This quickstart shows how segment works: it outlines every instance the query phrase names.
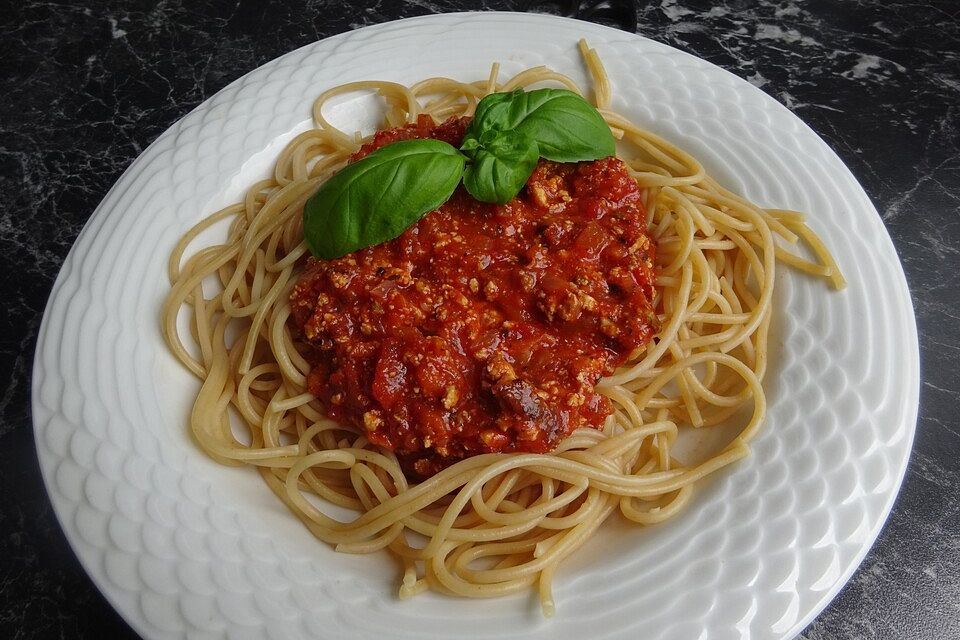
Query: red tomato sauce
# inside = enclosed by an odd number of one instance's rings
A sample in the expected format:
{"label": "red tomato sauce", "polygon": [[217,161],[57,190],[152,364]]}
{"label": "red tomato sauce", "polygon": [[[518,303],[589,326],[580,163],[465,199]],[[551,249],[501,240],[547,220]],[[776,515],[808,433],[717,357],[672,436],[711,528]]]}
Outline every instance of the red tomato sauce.
{"label": "red tomato sauce", "polygon": [[[292,323],[313,368],[307,379],[310,392],[322,401],[330,418],[365,432],[371,442],[395,451],[408,474],[424,478],[463,458],[487,452],[548,452],[577,427],[599,428],[612,409],[608,400],[593,390],[599,379],[612,371],[652,338],[659,326],[653,307],[655,245],[647,234],[640,191],[620,159],[610,158],[567,165],[541,161],[519,196],[504,205],[479,203],[460,186],[450,200],[394,240],[329,261],[310,258],[291,296]],[[455,117],[436,127],[426,116],[414,124],[378,133],[354,158],[397,140],[432,137],[458,146],[469,120]]]}

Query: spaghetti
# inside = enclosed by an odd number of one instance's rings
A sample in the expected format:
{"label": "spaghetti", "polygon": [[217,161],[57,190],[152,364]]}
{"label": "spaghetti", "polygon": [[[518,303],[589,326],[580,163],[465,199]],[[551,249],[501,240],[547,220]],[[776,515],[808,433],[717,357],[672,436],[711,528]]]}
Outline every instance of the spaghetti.
{"label": "spaghetti", "polygon": [[[168,268],[172,288],[162,308],[163,333],[172,352],[202,383],[189,420],[193,435],[204,451],[219,463],[253,465],[276,494],[316,537],[349,554],[388,550],[402,562],[401,599],[431,589],[467,597],[494,597],[537,586],[545,614],[554,612],[551,584],[560,562],[584,544],[613,512],[644,526],[669,519],[687,504],[696,481],[745,456],[765,414],[765,399],[761,383],[766,367],[775,270],[778,262],[844,287],[844,280],[826,248],[796,212],[759,208],[718,185],[692,156],[608,109],[612,86],[595,51],[580,42],[581,52],[594,80],[594,103],[626,150],[620,153],[643,194],[649,232],[657,243],[656,307],[661,328],[655,339],[597,387],[614,405],[602,429],[578,429],[549,454],[483,454],[463,459],[416,485],[407,480],[394,453],[371,444],[365,434],[327,419],[322,405],[306,390],[310,367],[289,328],[290,296],[308,253],[301,232],[304,202],[365,142],[334,127],[324,118],[322,106],[336,95],[359,90],[377,90],[386,100],[385,126],[397,127],[428,113],[437,123],[451,116],[470,115],[483,95],[548,82],[582,93],[569,78],[543,67],[529,69],[500,84],[497,64],[487,80],[470,83],[435,77],[408,87],[388,82],[354,82],[321,93],[312,110],[316,127],[294,138],[279,155],[272,177],[252,185],[243,201],[211,215],[191,229],[173,249]],[[701,428],[724,424],[752,402],[752,412],[739,434],[722,450],[694,464],[681,464],[672,454],[681,424]],[[229,220],[227,239],[183,257],[200,232]],[[340,522],[323,513],[324,502],[356,511],[353,522]],[[791,245],[802,238],[817,260],[812,262],[782,248],[777,239]],[[184,309],[189,317],[189,336],[181,336],[177,321]],[[239,442],[232,429],[241,422],[249,434],[250,444]],[[212,278],[219,284],[214,295],[205,294],[203,284]]]}

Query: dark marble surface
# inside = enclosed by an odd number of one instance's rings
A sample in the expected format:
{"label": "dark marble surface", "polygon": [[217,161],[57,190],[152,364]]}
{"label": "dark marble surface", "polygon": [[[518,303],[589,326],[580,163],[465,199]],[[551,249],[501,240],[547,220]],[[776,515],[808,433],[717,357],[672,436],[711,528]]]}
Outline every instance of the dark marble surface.
{"label": "dark marble surface", "polygon": [[70,551],[43,490],[34,451],[30,413],[30,374],[37,329],[56,273],[84,222],[127,165],[168,126],[230,81],[288,50],[342,31],[401,17],[465,9],[534,9],[573,15],[625,28],[698,55],[749,80],[793,110],[827,140],[857,176],[880,211],[902,259],[913,294],[920,332],[923,384],[917,436],[905,484],[879,540],[843,592],[801,636],[807,640],[835,638],[960,638],[960,367],[960,15],[960,2],[792,0],[715,2],[684,0],[627,3],[426,1],[314,0],[304,3],[251,0],[187,0],[87,2],[1,0],[0,5],[0,233],[0,615],[0,636],[19,638],[120,638],[134,635],[99,594]]}

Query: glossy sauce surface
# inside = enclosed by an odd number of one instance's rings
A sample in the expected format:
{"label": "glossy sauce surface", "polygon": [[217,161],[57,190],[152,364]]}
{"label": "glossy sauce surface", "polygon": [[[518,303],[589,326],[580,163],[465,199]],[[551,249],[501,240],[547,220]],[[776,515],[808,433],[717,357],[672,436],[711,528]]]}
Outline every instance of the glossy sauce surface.
{"label": "glossy sauce surface", "polygon": [[[310,258],[291,296],[292,322],[313,368],[308,378],[309,390],[321,400],[331,418],[366,432],[371,442],[395,451],[409,474],[425,478],[463,457],[489,452],[548,452],[577,427],[600,427],[611,410],[608,400],[594,392],[594,385],[650,340],[659,327],[652,307],[655,247],[647,234],[640,191],[619,159],[563,165],[542,160],[517,198],[501,206],[477,202],[460,187],[446,204],[430,213],[396,239],[328,262]],[[457,145],[469,121],[455,118],[435,127],[427,117],[415,124],[379,133],[355,155],[355,159],[393,141],[431,136]]]}

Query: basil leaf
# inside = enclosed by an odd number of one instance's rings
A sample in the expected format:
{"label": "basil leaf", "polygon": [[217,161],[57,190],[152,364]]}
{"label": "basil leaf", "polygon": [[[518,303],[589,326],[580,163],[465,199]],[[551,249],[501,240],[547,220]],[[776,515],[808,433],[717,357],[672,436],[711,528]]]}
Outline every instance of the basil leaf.
{"label": "basil leaf", "polygon": [[537,140],[541,157],[560,162],[572,162],[604,158],[615,154],[615,141],[609,127],[596,109],[580,96],[568,90],[543,89],[530,92],[526,107],[533,107],[532,112],[519,124],[515,127],[515,131]]}
{"label": "basil leaf", "polygon": [[303,224],[306,243],[312,254],[323,259],[333,259],[359,249],[396,238],[426,213],[437,208],[449,198],[458,184],[463,173],[465,158],[452,145],[436,140],[420,139],[392,143],[345,167],[324,183],[305,204]]}
{"label": "basil leaf", "polygon": [[520,90],[507,93],[498,93],[487,96],[478,105],[467,138],[479,138],[487,131],[514,131],[536,141],[542,158],[559,162],[572,162],[597,159],[615,155],[615,141],[609,128],[597,110],[578,94],[564,89],[539,89],[527,92]]}
{"label": "basil leaf", "polygon": [[524,136],[513,132],[500,132],[488,131],[478,140],[469,144],[465,141],[464,150],[473,161],[464,170],[464,186],[470,194],[479,201],[501,204],[505,203],[517,195],[537,165],[539,153],[536,143]]}
{"label": "basil leaf", "polygon": [[484,131],[494,130],[502,131],[514,128],[519,121],[513,122],[510,112],[512,104],[522,100],[525,93],[522,89],[517,89],[510,92],[500,92],[490,94],[481,99],[475,110],[473,121],[466,134],[466,139],[475,133],[478,138]]}

